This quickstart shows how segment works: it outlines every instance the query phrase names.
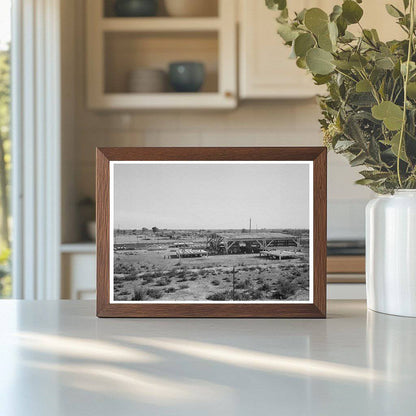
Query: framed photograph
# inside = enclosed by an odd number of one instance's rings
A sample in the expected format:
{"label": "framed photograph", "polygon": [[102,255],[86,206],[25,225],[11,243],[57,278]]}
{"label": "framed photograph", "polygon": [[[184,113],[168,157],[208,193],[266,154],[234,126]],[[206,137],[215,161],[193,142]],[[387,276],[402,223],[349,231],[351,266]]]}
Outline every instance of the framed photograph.
{"label": "framed photograph", "polygon": [[326,309],[326,148],[320,147],[259,147],[250,148],[97,148],[97,317],[262,317],[325,318]]}

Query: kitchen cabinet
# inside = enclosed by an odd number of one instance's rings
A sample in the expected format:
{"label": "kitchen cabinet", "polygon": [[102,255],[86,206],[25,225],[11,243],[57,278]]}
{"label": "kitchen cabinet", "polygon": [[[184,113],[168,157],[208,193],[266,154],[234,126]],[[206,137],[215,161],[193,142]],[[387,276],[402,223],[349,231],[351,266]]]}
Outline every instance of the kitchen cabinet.
{"label": "kitchen cabinet", "polygon": [[[239,0],[239,94],[241,99],[270,99],[303,98],[313,97],[326,90],[324,88],[315,86],[310,75],[304,70],[297,67],[293,59],[289,59],[290,49],[283,42],[276,32],[277,27],[275,19],[279,12],[268,10],[263,1],[255,0]],[[377,29],[381,40],[387,40],[395,38],[403,38],[404,34],[385,9],[384,4],[374,1],[368,1],[361,4],[364,9],[364,15],[361,23],[364,27]],[[328,12],[332,10],[333,4],[340,4],[340,1],[332,0],[292,0],[288,3],[290,12],[299,11],[304,8],[319,7]],[[399,8],[403,8],[401,0],[393,0],[391,4],[396,4]],[[356,24],[348,29],[354,32],[358,32],[360,28]]]}
{"label": "kitchen cabinet", "polygon": [[[236,9],[234,0],[206,0],[217,2],[218,16],[196,17],[170,17],[163,13],[155,17],[114,17],[112,0],[88,0],[86,4],[87,9],[87,46],[86,50],[87,74],[87,104],[89,109],[187,109],[234,108],[237,104],[237,78]],[[177,61],[197,61],[205,64],[206,78],[201,91],[193,93],[177,93],[167,88],[165,92],[151,93],[137,93],[128,91],[127,80],[131,71],[144,68],[168,71],[169,63]]]}
{"label": "kitchen cabinet", "polygon": [[[296,66],[295,61],[289,58],[290,50],[277,35],[275,16],[279,13],[267,9],[263,0],[207,0],[217,3],[218,14],[214,16],[186,18],[170,17],[165,14],[150,18],[120,18],[113,15],[113,0],[87,0],[87,104],[90,109],[228,109],[236,107],[238,99],[297,99],[313,97],[325,91],[324,87],[315,86],[310,74]],[[129,93],[126,88],[128,75],[133,70],[144,67],[166,70],[170,62],[179,60],[196,60],[204,63],[207,75],[202,91],[197,93],[176,93],[171,91],[162,93]],[[374,1],[361,4],[365,11],[362,23],[364,27],[376,27],[382,40],[403,37],[403,33],[386,11],[384,5]],[[338,0],[291,0],[289,4],[291,12],[318,6],[329,12]],[[237,20],[238,22],[238,48],[239,64],[237,69]],[[392,3],[402,7],[401,0],[393,0]],[[350,30],[356,32],[360,28],[351,26]],[[239,86],[237,92],[237,77]]]}
{"label": "kitchen cabinet", "polygon": [[[310,75],[296,66],[295,61],[289,58],[290,48],[284,45],[281,39],[276,32],[277,27],[275,17],[279,13],[266,8],[264,1],[252,0],[239,0],[239,92],[241,99],[305,98],[312,97],[318,93],[318,89],[314,84]],[[320,2],[308,0],[292,0],[289,4],[291,10],[301,10],[306,7],[312,7]]]}
{"label": "kitchen cabinet", "polygon": [[84,300],[95,299],[96,281],[96,268],[95,243],[76,243],[74,244],[65,244],[61,245],[61,249],[62,285],[61,284],[62,291],[61,296],[63,299]]}

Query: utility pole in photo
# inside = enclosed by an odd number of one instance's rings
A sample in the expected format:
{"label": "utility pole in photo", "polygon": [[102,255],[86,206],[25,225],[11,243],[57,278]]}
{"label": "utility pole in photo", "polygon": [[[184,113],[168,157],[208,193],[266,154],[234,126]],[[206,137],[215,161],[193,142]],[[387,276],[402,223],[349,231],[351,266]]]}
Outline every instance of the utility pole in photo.
{"label": "utility pole in photo", "polygon": [[232,275],[233,273],[232,282],[232,300],[234,300],[235,286],[235,266],[233,266],[233,270]]}

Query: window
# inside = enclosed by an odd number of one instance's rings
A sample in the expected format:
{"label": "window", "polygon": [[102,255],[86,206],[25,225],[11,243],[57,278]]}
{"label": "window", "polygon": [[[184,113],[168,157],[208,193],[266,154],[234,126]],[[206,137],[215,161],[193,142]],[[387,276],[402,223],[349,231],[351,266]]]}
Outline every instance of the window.
{"label": "window", "polygon": [[11,249],[10,228],[11,224],[10,209],[10,186],[11,164],[10,112],[10,54],[11,32],[11,0],[0,0],[0,298],[6,298],[11,297],[12,291],[11,270],[10,259]]}

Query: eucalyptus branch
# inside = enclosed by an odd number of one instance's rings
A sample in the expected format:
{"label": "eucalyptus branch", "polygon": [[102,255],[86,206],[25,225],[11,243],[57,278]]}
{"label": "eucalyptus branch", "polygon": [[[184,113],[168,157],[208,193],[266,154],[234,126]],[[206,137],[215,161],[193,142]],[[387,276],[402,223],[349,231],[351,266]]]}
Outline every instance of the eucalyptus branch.
{"label": "eucalyptus branch", "polygon": [[373,84],[366,73],[364,68],[362,66],[362,71],[361,69],[360,73],[363,78],[363,79],[367,80],[370,85],[372,93],[373,96],[378,104],[380,103],[380,101],[378,93]]}
{"label": "eucalyptus branch", "polygon": [[414,27],[414,12],[415,14],[414,6],[415,0],[410,0],[410,26],[408,42],[408,50],[406,64],[406,69],[404,79],[404,84],[403,88],[404,94],[402,125],[401,127],[397,159],[397,172],[398,180],[400,187],[403,187],[400,169],[400,163],[406,125],[406,112],[408,100],[407,95],[407,86],[409,79],[409,71],[412,54],[413,47]]}
{"label": "eucalyptus branch", "polygon": [[[331,14],[317,7],[305,9],[300,17],[293,20],[287,15],[286,0],[265,0],[270,9],[285,8],[279,22],[282,26],[278,32],[288,46],[295,43],[294,54],[301,59],[305,69],[311,73],[318,84],[326,84],[328,94],[319,98],[322,116],[320,121],[326,143],[332,143],[334,152],[345,155],[356,166],[366,166],[367,170],[363,171],[365,181],[361,183],[382,194],[392,193],[396,188],[416,188],[416,146],[406,146],[408,140],[416,140],[416,134],[412,125],[416,114],[416,74],[412,67],[416,49],[415,16],[416,0],[404,0],[404,15],[393,6],[388,5],[387,10],[406,34],[405,41],[392,39],[386,42],[379,39],[374,29],[365,30],[361,22],[364,12],[360,1],[342,0],[342,6],[335,5]],[[352,37],[346,30],[351,25],[361,28],[361,34]],[[388,176],[380,175],[384,171],[388,172]],[[338,25],[338,33],[334,25]]]}
{"label": "eucalyptus branch", "polygon": [[[394,95],[395,87],[396,89],[397,80],[395,79],[393,83],[393,85],[390,97],[390,101],[392,101]],[[394,100],[393,102],[395,102]]]}
{"label": "eucalyptus branch", "polygon": [[373,43],[373,42],[366,34],[362,25],[358,21],[358,26],[359,26],[364,37],[368,44],[374,48],[374,50],[378,51],[377,45]]}
{"label": "eucalyptus branch", "polygon": [[337,68],[335,68],[335,71],[339,73],[347,78],[351,80],[355,83],[357,83],[357,80],[347,74],[343,72]]}
{"label": "eucalyptus branch", "polygon": [[395,103],[398,99],[403,90],[403,88],[400,88],[396,95],[395,96],[393,102]]}

